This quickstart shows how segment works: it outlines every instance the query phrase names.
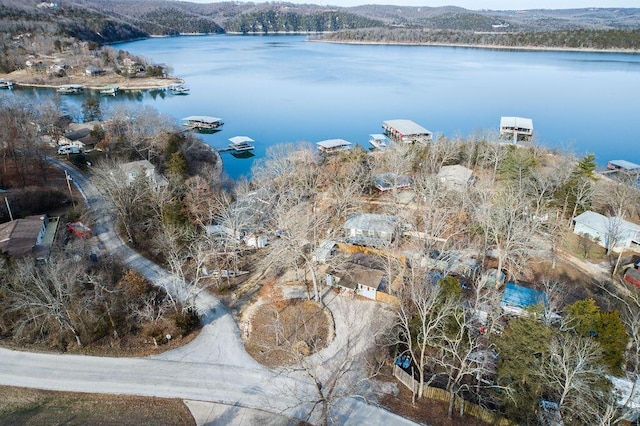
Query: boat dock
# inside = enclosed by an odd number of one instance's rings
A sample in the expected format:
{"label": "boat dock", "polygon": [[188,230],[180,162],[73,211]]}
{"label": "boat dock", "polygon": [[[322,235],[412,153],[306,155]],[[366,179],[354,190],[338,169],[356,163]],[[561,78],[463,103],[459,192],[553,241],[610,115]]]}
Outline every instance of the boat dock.
{"label": "boat dock", "polygon": [[221,118],[214,117],[208,116],[190,116],[182,119],[184,121],[183,126],[186,127],[186,130],[193,130],[206,132],[209,131],[218,131],[224,124]]}
{"label": "boat dock", "polygon": [[219,149],[218,152],[230,152],[241,153],[251,151],[256,148],[250,144],[256,141],[246,136],[236,136],[229,139],[230,143],[228,148]]}
{"label": "boat dock", "polygon": [[99,89],[100,94],[109,95],[115,96],[118,92],[119,90],[119,86],[114,84],[110,85],[108,85],[103,87]]}
{"label": "boat dock", "polygon": [[0,89],[9,89],[9,90],[13,89],[13,82],[9,80],[0,80]]}
{"label": "boat dock", "polygon": [[58,87],[57,92],[63,94],[79,94],[84,92],[84,86],[75,84],[68,84],[70,85],[65,85]]}

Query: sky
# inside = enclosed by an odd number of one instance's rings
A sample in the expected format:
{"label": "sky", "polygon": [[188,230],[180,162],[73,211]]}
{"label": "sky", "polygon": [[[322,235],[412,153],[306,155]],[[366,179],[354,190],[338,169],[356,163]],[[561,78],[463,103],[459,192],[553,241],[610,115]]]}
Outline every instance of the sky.
{"label": "sky", "polygon": [[[457,6],[472,10],[490,9],[495,10],[553,9],[587,8],[592,7],[621,8],[640,8],[640,0],[315,0],[284,0],[292,3],[303,4],[309,3],[313,4],[339,6],[346,7],[367,4],[389,4],[401,6],[428,6],[433,7],[449,5]],[[213,3],[217,0],[185,0],[187,1],[201,3]],[[262,3],[267,0],[254,0],[253,3]]]}

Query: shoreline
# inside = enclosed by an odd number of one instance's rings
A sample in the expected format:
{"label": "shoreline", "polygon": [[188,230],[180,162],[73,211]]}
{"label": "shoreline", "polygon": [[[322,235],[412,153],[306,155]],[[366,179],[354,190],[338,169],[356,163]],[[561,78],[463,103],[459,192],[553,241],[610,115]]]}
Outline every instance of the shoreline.
{"label": "shoreline", "polygon": [[555,51],[562,52],[593,53],[607,53],[640,54],[640,50],[628,49],[606,49],[584,48],[553,47],[539,46],[510,46],[452,43],[422,42],[394,42],[372,41],[359,41],[337,40],[315,39],[309,39],[310,42],[319,42],[339,44],[366,45],[385,45],[408,46],[424,46],[447,47],[473,48],[489,50],[526,51],[542,51],[551,52]]}

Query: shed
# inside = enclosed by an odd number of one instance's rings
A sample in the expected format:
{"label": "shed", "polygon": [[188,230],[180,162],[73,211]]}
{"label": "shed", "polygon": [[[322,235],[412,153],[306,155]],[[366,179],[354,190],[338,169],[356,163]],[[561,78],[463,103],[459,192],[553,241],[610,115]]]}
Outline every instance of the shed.
{"label": "shed", "polygon": [[592,211],[587,211],[574,218],[574,233],[578,235],[587,235],[597,241],[599,244],[607,249],[615,249],[629,248],[633,244],[637,245],[640,244],[640,225],[625,220],[618,217],[608,217]]}
{"label": "shed", "polygon": [[427,142],[432,140],[432,132],[418,124],[410,120],[404,119],[395,119],[391,120],[383,121],[382,127],[386,135],[392,139],[404,143]]}
{"label": "shed", "polygon": [[313,255],[313,262],[325,263],[329,260],[332,255],[335,254],[336,250],[337,242],[330,240],[323,240],[316,249]]}
{"label": "shed", "polygon": [[36,215],[34,216],[29,216],[23,219],[18,219],[8,222],[0,224],[0,252],[5,252],[16,258],[22,257],[34,252],[37,246],[41,244],[45,235],[46,229],[46,215]]}
{"label": "shed", "polygon": [[369,246],[388,246],[393,240],[397,231],[397,219],[390,215],[367,213],[353,214],[346,220],[343,226],[345,231],[347,242],[353,244]]}
{"label": "shed", "polygon": [[547,297],[545,293],[509,282],[506,285],[501,303],[501,307],[505,313],[518,316],[521,315],[526,308],[542,303],[546,308],[547,304]]}

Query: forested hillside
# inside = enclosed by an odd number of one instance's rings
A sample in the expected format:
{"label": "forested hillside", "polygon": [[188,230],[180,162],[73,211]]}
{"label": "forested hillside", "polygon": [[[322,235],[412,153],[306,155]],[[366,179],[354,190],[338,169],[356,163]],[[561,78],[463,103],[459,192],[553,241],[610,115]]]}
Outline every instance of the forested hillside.
{"label": "forested hillside", "polygon": [[591,49],[605,50],[609,49],[640,50],[640,30],[589,30],[585,29],[542,32],[482,32],[443,30],[432,30],[397,28],[393,29],[385,28],[373,28],[337,32],[317,36],[321,40],[363,43],[451,44],[523,48],[539,47],[544,48]]}

